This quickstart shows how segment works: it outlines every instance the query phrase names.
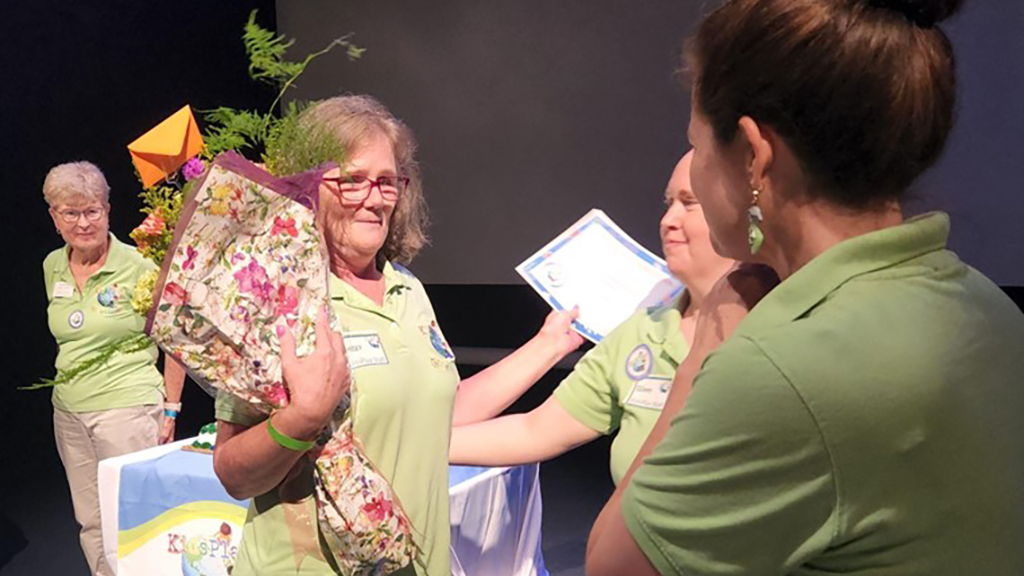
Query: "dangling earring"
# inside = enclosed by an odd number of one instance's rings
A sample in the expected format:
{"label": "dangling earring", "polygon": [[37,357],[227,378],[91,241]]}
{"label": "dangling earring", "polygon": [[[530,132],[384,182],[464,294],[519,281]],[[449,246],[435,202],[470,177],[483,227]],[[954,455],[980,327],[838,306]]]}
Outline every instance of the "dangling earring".
{"label": "dangling earring", "polygon": [[760,208],[758,204],[759,200],[759,191],[756,189],[752,189],[752,201],[751,205],[748,209],[748,217],[749,221],[748,232],[748,241],[751,255],[756,255],[760,249],[764,240],[764,236],[759,226],[763,220],[763,216]]}

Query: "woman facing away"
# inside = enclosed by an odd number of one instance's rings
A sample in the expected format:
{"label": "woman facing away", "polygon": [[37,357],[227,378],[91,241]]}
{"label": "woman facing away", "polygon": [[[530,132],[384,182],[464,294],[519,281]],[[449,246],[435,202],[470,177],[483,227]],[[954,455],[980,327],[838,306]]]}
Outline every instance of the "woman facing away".
{"label": "woman facing away", "polygon": [[945,248],[951,223],[944,213],[904,219],[901,203],[910,184],[939,157],[953,123],[956,90],[952,46],[938,24],[959,9],[960,0],[728,0],[703,21],[685,53],[694,82],[689,137],[695,151],[691,175],[718,253],[746,262],[770,265],[783,281],[772,290],[746,267],[729,274],[706,297],[690,353],[677,373],[665,410],[627,475],[596,521],[588,543],[587,572],[592,575],[837,574],[883,576],[1024,575],[1024,417],[1024,315],[995,284]]}

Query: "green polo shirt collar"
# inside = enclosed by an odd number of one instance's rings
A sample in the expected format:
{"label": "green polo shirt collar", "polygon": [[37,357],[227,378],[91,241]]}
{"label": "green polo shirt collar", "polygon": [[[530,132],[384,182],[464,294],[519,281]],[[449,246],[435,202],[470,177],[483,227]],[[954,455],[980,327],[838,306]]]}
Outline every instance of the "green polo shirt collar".
{"label": "green polo shirt collar", "polygon": [[393,321],[397,321],[397,312],[396,307],[400,299],[396,297],[404,291],[412,288],[410,281],[411,275],[406,271],[397,269],[389,262],[385,262],[382,272],[385,283],[385,294],[383,307],[379,306],[355,288],[332,273],[329,276],[329,292],[333,300],[343,301],[351,307],[374,313]]}
{"label": "green polo shirt collar", "polygon": [[[109,233],[109,247],[104,264],[90,279],[103,275],[113,273],[130,263],[128,257],[125,251],[131,249],[119,241],[113,233]],[[60,258],[56,260],[53,272],[55,277],[59,275],[63,280],[70,276],[70,263],[69,261],[71,249],[70,245],[66,245],[60,252]]]}
{"label": "green polo shirt collar", "polygon": [[678,309],[682,294],[669,304],[660,309],[652,315],[647,331],[647,336],[651,342],[660,346],[663,354],[667,355],[677,366],[683,361],[688,353],[689,347],[680,330],[682,315]]}
{"label": "green polo shirt collar", "polygon": [[802,316],[847,282],[860,276],[881,270],[945,248],[950,230],[949,216],[944,213],[934,212],[910,219],[901,224],[845,240],[825,251],[779,285],[754,308],[737,330],[738,335],[755,334],[767,329],[788,323]]}

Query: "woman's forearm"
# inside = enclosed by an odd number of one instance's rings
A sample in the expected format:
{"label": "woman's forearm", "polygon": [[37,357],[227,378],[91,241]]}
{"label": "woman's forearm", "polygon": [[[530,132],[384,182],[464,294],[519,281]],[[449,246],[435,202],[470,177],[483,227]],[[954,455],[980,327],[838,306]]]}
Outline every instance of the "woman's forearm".
{"label": "woman's forearm", "polygon": [[165,355],[164,364],[164,371],[163,375],[166,401],[173,403],[179,403],[181,400],[184,381],[186,373],[184,367],[175,359],[169,355]]}
{"label": "woman's forearm", "polygon": [[[271,438],[267,429],[268,420],[248,428],[231,422],[218,421],[217,443],[214,452],[214,471],[231,497],[242,500],[266,493],[279,485],[299,459],[304,457],[305,453],[284,448]],[[296,423],[286,409],[272,416],[275,429],[292,438],[307,439],[314,435],[303,423]]]}
{"label": "woman's forearm", "polygon": [[599,433],[578,422],[567,413],[553,397],[543,404],[529,413],[509,415],[479,423],[453,428],[450,452],[450,461],[455,464],[490,466],[506,466],[545,461],[599,437]]}
{"label": "woman's forearm", "polygon": [[456,397],[453,418],[453,425],[460,426],[491,419],[506,409],[566,355],[554,346],[549,345],[543,336],[538,335],[497,363],[460,383]]}

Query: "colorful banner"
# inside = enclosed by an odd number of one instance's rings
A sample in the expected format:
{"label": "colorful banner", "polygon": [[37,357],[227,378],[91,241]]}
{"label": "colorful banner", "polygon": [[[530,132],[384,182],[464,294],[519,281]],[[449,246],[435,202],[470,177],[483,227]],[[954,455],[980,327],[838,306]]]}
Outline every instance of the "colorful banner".
{"label": "colorful banner", "polygon": [[236,559],[248,502],[235,500],[228,495],[212,471],[212,455],[180,450],[174,450],[157,458],[124,465],[121,469],[117,501],[117,573],[121,575],[173,576],[227,576]]}

